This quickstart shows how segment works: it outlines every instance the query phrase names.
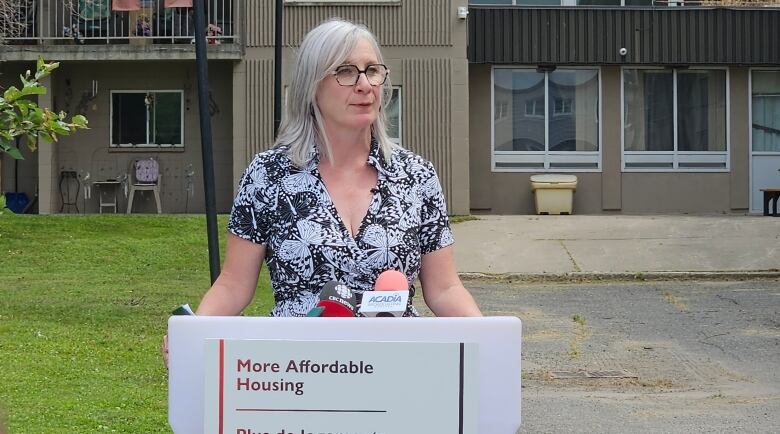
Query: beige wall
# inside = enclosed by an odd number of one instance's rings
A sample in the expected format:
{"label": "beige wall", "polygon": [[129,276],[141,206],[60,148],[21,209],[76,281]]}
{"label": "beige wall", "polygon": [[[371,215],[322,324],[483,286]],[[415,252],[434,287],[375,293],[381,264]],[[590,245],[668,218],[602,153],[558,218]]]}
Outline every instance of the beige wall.
{"label": "beige wall", "polygon": [[[748,158],[749,128],[747,115],[750,96],[747,83],[748,71],[744,68],[731,68],[730,73],[730,129],[731,173],[653,173],[621,172],[620,68],[615,66],[602,67],[602,142],[602,172],[574,173],[580,182],[574,197],[574,213],[592,214],[617,211],[624,213],[716,213],[745,211],[748,203]],[[469,122],[470,128],[471,203],[473,211],[497,214],[531,214],[535,212],[529,182],[530,172],[491,172],[491,117],[490,97],[491,69],[489,65],[471,64],[469,68],[471,101]]]}
{"label": "beige wall", "polygon": [[[290,5],[285,8],[285,45],[297,45],[306,32],[327,18],[340,17],[364,24],[376,34],[391,72],[392,85],[402,87],[402,146],[415,151],[433,162],[441,179],[451,214],[467,214],[469,210],[468,64],[466,58],[467,22],[457,18],[457,6],[466,6],[467,0],[407,0],[394,5],[337,6],[310,6]],[[245,119],[237,118],[233,125],[233,135],[236,142],[233,177],[234,184],[253,155],[271,146],[273,139],[273,0],[247,3],[247,47],[245,60],[234,69],[233,112]],[[290,69],[294,54],[293,48],[285,48],[284,53],[283,73],[285,84],[289,83]]]}
{"label": "beige wall", "polygon": [[[188,212],[202,212],[205,208],[204,201],[197,89],[197,77],[194,62],[94,62],[86,63],[64,62],[54,75],[53,84],[55,109],[74,113],[91,87],[93,78],[98,81],[99,91],[97,97],[86,103],[86,114],[90,129],[62,139],[57,144],[56,172],[63,170],[90,171],[92,181],[105,180],[129,171],[132,159],[154,156],[159,158],[163,178],[161,195],[162,209],[166,213]],[[184,151],[163,151],[158,149],[120,150],[110,149],[110,90],[184,90]],[[229,211],[233,196],[231,179],[232,171],[232,64],[226,61],[209,63],[209,80],[214,112],[211,121],[217,210],[222,213]],[[146,192],[135,195],[134,212],[155,212],[153,196]],[[186,184],[185,167],[191,163],[195,172],[193,179],[195,196],[187,200],[185,192]],[[97,212],[97,191],[93,190],[92,199],[86,202],[87,212]],[[126,201],[120,197],[120,211],[124,212]],[[83,189],[78,204],[83,213]],[[55,189],[54,194],[59,209],[59,192]]]}

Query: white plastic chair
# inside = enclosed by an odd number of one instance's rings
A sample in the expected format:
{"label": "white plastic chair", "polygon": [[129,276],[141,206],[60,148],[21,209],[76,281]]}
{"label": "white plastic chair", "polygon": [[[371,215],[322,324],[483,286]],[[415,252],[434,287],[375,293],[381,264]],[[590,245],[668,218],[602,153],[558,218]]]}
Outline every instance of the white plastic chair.
{"label": "white plastic chair", "polygon": [[132,162],[130,173],[131,181],[129,184],[129,194],[126,214],[131,214],[134,197],[136,191],[152,191],[154,195],[158,214],[161,214],[161,204],[160,195],[161,175],[158,161],[154,158],[147,158],[143,159],[137,159]]}

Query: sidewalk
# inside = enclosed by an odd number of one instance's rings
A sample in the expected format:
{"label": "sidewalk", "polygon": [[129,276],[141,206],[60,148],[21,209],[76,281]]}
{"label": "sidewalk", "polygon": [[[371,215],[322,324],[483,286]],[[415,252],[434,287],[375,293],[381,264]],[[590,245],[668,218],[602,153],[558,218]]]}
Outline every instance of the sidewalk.
{"label": "sidewalk", "polygon": [[454,224],[456,267],[464,275],[608,275],[705,274],[763,274],[780,276],[780,218],[738,215],[717,216],[659,215],[636,216],[616,215],[573,215],[569,216],[518,215],[514,216],[479,216],[479,220]]}

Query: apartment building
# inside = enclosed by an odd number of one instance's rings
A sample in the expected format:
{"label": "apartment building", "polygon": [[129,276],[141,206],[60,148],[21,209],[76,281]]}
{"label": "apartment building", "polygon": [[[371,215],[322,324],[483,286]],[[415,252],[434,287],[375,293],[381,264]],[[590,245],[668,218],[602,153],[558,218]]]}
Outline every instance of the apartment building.
{"label": "apartment building", "polygon": [[[376,33],[384,51],[394,91],[388,113],[393,121],[392,135],[403,146],[422,154],[436,165],[452,213],[534,213],[529,177],[535,173],[573,173],[580,179],[573,208],[579,213],[739,213],[762,209],[758,188],[780,185],[780,10],[776,3],[739,5],[638,0],[353,0],[285,1],[283,73],[287,84],[293,51],[307,30],[331,16],[362,22]],[[154,157],[159,161],[162,212],[203,212],[203,202],[193,15],[187,0],[20,0],[16,26],[0,47],[0,86],[17,83],[19,73],[32,67],[39,54],[62,64],[47,83],[51,91],[39,99],[44,106],[88,116],[91,129],[43,146],[20,163],[4,156],[0,173],[1,190],[37,195],[40,213],[114,211],[114,207],[100,207],[101,197],[116,187],[102,182],[119,179],[117,211],[126,212],[124,186],[134,159]],[[206,0],[210,86],[208,99],[213,133],[217,210],[227,213],[240,174],[254,154],[268,148],[273,140],[274,0]],[[156,212],[152,193],[135,196],[133,212]]]}
{"label": "apartment building", "polygon": [[535,173],[573,173],[579,178],[573,208],[580,213],[738,213],[762,211],[761,187],[780,187],[780,4],[776,2],[609,0],[472,0],[469,19],[470,169],[470,208],[497,214],[533,213],[533,200],[528,178]]}

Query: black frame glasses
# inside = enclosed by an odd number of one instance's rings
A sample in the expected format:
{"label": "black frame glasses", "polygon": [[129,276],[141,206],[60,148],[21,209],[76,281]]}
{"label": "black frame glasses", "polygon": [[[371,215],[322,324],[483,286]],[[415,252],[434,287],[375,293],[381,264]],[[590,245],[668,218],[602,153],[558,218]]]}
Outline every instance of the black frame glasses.
{"label": "black frame glasses", "polygon": [[[361,74],[365,75],[369,83],[373,86],[379,86],[385,83],[390,72],[389,68],[383,64],[369,64],[362,70],[355,65],[349,64],[345,64],[336,68],[331,74],[335,76],[338,84],[342,86],[355,86],[359,80]],[[371,73],[372,69],[376,71],[376,74]],[[354,80],[350,73],[354,73]]]}

